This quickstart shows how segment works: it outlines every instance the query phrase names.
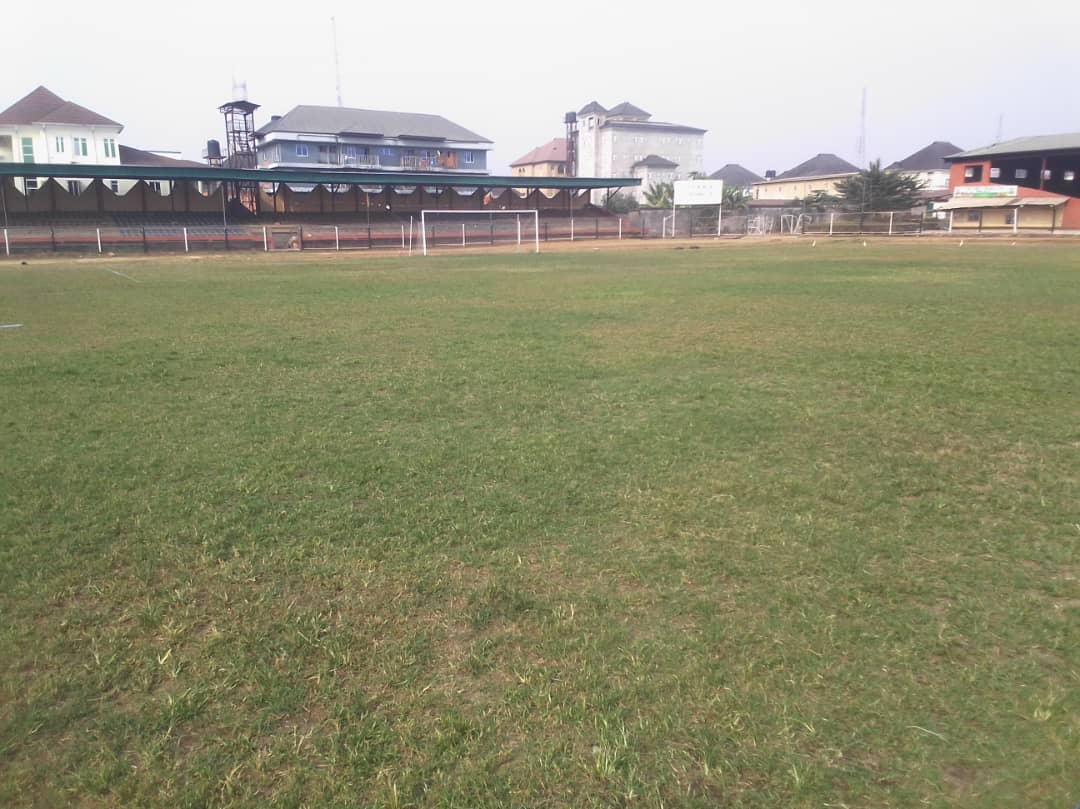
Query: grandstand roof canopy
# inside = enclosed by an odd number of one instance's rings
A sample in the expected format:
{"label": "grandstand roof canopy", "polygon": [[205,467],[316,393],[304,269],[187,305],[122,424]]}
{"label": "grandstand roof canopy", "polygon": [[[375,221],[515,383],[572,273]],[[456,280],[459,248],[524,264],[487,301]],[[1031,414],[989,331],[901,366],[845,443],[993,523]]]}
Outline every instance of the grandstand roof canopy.
{"label": "grandstand roof canopy", "polygon": [[549,189],[602,189],[641,186],[639,178],[539,177],[519,176],[460,175],[426,172],[388,172],[218,168],[209,166],[161,165],[42,164],[38,163],[0,163],[0,177],[48,177],[78,179],[185,180],[216,182],[290,183],[320,185],[414,185],[496,189],[500,188]]}

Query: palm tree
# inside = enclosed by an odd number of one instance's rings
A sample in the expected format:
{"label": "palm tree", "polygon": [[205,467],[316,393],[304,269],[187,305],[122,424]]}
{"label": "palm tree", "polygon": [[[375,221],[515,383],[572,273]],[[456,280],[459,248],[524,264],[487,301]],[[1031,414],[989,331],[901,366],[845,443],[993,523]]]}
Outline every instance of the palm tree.
{"label": "palm tree", "polygon": [[670,207],[673,199],[673,183],[652,183],[645,192],[645,198],[647,203],[653,207]]}

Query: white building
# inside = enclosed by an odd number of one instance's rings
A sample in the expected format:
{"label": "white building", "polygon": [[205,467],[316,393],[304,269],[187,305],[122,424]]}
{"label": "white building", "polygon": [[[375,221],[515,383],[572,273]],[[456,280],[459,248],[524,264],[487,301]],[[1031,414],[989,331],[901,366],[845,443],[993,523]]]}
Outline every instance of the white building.
{"label": "white building", "polygon": [[[63,99],[43,86],[39,87],[0,113],[0,163],[83,164],[105,165],[204,166],[200,164],[173,159],[173,151],[146,151],[120,145],[119,138],[123,125],[87,108]],[[71,194],[78,195],[90,184],[87,179],[58,179],[58,183]],[[135,183],[129,180],[106,180],[105,185],[115,193],[125,194]],[[23,193],[33,192],[44,182],[43,178],[17,179],[17,185]],[[153,190],[166,195],[172,191],[168,181],[152,181],[147,185]]]}
{"label": "white building", "polygon": [[[642,177],[642,187],[632,191],[641,202],[648,187],[647,178],[655,183],[661,174],[668,178],[665,182],[703,174],[704,129],[653,120],[651,114],[627,102],[621,103],[609,111],[593,100],[578,112],[577,160],[577,177]],[[605,191],[593,192],[593,204],[602,203]]]}
{"label": "white building", "polygon": [[[121,124],[75,103],[64,100],[43,86],[39,87],[0,113],[0,162],[10,162],[120,165],[119,135],[123,128]],[[76,195],[89,183],[85,180],[61,180],[61,184]],[[29,177],[25,182],[24,192],[36,190],[40,181]]]}

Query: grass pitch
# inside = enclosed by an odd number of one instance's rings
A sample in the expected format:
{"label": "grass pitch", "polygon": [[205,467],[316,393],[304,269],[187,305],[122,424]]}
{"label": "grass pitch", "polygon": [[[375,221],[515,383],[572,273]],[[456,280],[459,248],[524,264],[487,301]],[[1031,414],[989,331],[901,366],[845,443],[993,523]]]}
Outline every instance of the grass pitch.
{"label": "grass pitch", "polygon": [[1068,246],[829,244],[525,256],[48,263],[0,267],[0,320],[25,326],[0,332],[0,505],[0,806],[571,807],[1073,806],[1080,792],[1080,254]]}

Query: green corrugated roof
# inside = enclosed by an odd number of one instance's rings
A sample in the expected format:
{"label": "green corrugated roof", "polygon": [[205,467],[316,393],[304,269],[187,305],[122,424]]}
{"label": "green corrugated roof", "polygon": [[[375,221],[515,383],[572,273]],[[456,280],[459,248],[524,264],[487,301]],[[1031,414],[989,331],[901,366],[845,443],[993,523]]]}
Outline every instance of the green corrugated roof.
{"label": "green corrugated roof", "polygon": [[1066,133],[1060,134],[1022,137],[959,153],[948,156],[947,160],[954,161],[971,158],[995,156],[1000,155],[1059,151],[1080,150],[1080,133]]}
{"label": "green corrugated roof", "polygon": [[52,177],[78,179],[178,180],[315,184],[416,185],[458,187],[549,189],[597,189],[641,186],[640,178],[520,177],[477,175],[456,175],[420,172],[370,172],[279,169],[239,169],[179,166],[175,167],[83,164],[0,163],[0,177]]}

